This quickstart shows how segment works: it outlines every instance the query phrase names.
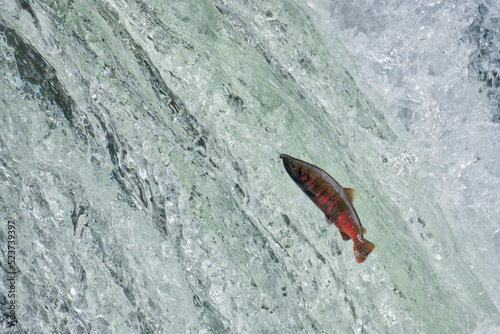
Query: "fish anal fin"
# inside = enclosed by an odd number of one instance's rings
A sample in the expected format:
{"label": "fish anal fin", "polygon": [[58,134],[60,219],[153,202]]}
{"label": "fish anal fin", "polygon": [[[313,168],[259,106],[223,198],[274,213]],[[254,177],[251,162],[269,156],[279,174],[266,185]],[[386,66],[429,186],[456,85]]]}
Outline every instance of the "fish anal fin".
{"label": "fish anal fin", "polygon": [[351,239],[349,235],[339,230],[340,233],[344,241],[347,241]]}
{"label": "fish anal fin", "polygon": [[349,198],[352,204],[353,203],[356,198],[358,194],[358,190],[351,188],[344,188],[345,193],[346,193]]}

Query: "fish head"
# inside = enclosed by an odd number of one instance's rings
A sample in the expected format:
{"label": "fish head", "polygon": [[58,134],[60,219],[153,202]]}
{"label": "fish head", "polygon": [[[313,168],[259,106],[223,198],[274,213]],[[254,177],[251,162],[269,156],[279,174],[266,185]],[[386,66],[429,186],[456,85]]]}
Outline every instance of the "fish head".
{"label": "fish head", "polygon": [[281,154],[280,157],[283,161],[284,166],[286,170],[290,176],[297,184],[302,185],[310,179],[311,171],[307,164],[307,163],[284,154]]}

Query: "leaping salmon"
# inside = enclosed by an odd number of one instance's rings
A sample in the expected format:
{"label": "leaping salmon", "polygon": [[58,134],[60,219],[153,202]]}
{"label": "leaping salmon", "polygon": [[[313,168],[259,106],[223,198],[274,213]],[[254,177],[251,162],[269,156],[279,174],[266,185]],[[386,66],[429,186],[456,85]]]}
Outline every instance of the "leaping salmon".
{"label": "leaping salmon", "polygon": [[334,224],[339,230],[344,241],[352,239],[354,243],[354,251],[355,257],[358,263],[362,263],[375,247],[375,245],[364,238],[363,233],[366,233],[353,206],[353,202],[357,194],[357,190],[349,188],[344,188],[326,172],[316,166],[284,154],[279,155],[283,162],[284,166],[288,173],[299,187],[321,210],[325,215],[326,220],[328,224]]}

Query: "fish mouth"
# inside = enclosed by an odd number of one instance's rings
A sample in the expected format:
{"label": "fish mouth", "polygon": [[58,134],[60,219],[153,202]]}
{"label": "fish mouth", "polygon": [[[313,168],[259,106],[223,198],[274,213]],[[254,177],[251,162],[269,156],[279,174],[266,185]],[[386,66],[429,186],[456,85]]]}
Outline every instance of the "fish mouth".
{"label": "fish mouth", "polygon": [[283,160],[283,164],[288,174],[294,179],[293,174],[293,169],[291,165],[293,158],[285,154],[280,154],[280,158]]}
{"label": "fish mouth", "polygon": [[300,165],[299,160],[290,156],[286,154],[280,154],[280,159],[282,159],[285,166],[285,167],[291,165],[295,168],[295,165]]}
{"label": "fish mouth", "polygon": [[289,171],[289,165],[291,161],[291,157],[285,154],[280,154],[280,159],[282,159],[286,170]]}

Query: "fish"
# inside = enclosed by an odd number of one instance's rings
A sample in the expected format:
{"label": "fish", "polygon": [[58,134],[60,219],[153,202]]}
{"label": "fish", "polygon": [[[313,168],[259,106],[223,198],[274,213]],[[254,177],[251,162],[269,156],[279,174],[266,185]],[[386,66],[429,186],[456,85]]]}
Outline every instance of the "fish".
{"label": "fish", "polygon": [[344,241],[353,240],[355,260],[359,263],[364,262],[369,254],[374,250],[375,246],[373,243],[364,238],[365,229],[362,225],[353,204],[358,192],[356,189],[344,188],[334,179],[330,175],[320,168],[304,161],[297,159],[285,154],[280,154],[281,159],[287,172],[300,189],[308,196],[325,215],[325,219],[328,224],[334,224],[338,229]]}

